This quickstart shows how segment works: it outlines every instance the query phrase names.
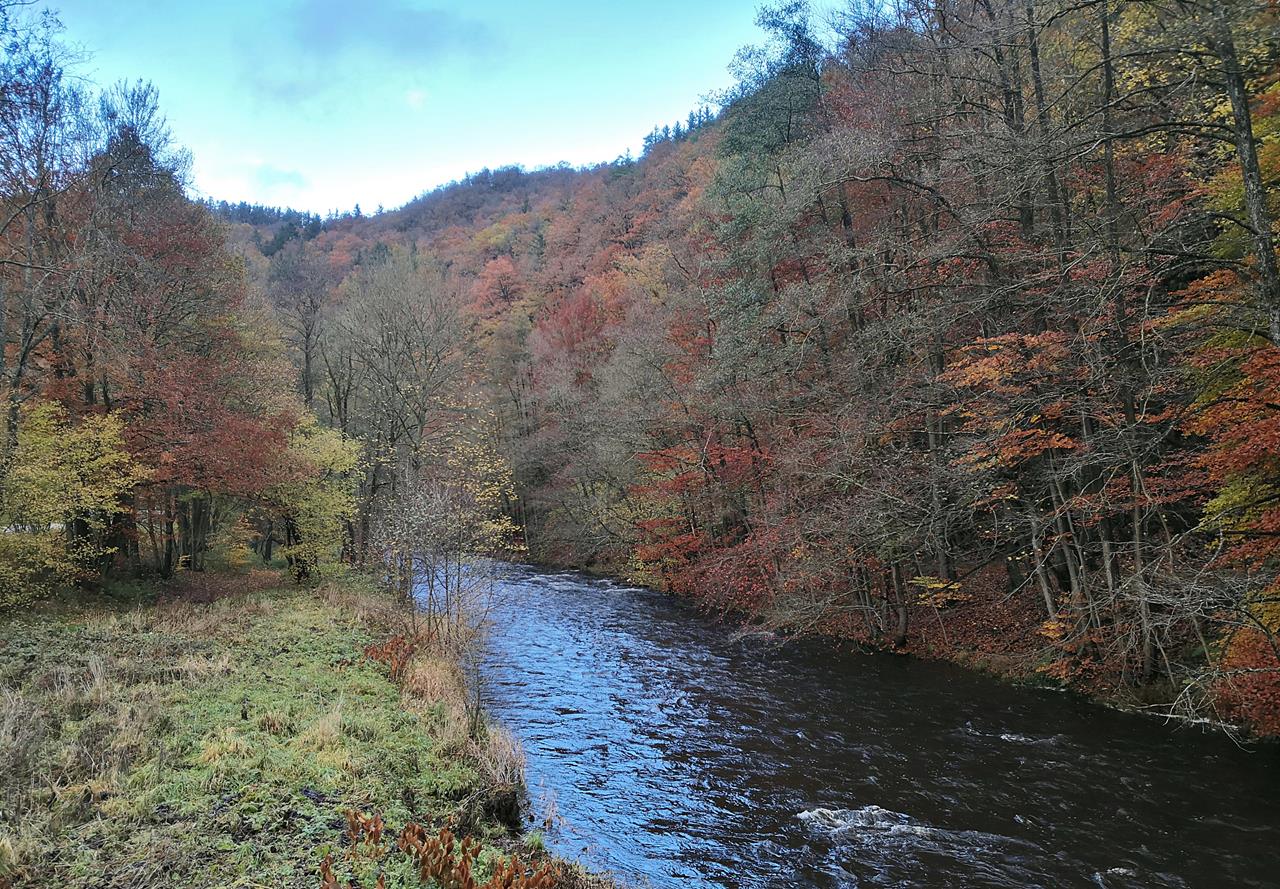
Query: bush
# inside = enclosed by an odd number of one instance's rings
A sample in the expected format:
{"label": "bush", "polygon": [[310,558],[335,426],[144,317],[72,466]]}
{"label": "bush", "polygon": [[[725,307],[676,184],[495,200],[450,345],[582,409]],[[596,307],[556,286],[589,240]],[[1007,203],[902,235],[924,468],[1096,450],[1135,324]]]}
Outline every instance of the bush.
{"label": "bush", "polygon": [[0,534],[0,611],[28,604],[49,594],[60,577],[60,572],[49,567],[59,565],[62,546],[61,534],[53,533],[36,534],[7,530]]}

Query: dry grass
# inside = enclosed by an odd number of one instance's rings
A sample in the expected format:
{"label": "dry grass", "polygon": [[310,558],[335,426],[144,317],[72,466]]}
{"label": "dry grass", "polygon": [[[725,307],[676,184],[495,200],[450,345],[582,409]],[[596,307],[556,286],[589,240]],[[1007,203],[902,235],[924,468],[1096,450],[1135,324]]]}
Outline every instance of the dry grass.
{"label": "dry grass", "polygon": [[205,764],[215,764],[227,757],[245,757],[252,751],[252,745],[245,739],[232,727],[226,727],[206,738],[198,755],[198,761]]}
{"label": "dry grass", "polygon": [[[46,715],[43,708],[19,692],[6,688],[0,694],[0,761],[6,765],[0,771],[0,789],[5,809],[19,812],[29,800],[32,790],[32,778],[36,773],[36,761],[46,729]],[[4,858],[0,852],[0,862]]]}
{"label": "dry grass", "polygon": [[188,655],[182,658],[176,665],[176,669],[188,678],[196,679],[214,676],[229,675],[233,670],[232,658],[230,652],[223,652],[204,655]]}
{"label": "dry grass", "polygon": [[[167,728],[161,682],[175,674],[150,659],[131,653],[86,651],[73,649],[42,665],[40,657],[26,657],[30,675],[22,685],[7,678],[0,692],[0,820],[0,886],[30,875],[31,864],[49,853],[49,837],[98,813],[131,811],[119,799],[128,772],[157,751]],[[93,633],[100,632],[102,624],[94,622]]]}
{"label": "dry grass", "polygon": [[301,749],[315,752],[335,750],[343,745],[343,706],[340,700],[334,707],[314,721],[294,741]]}
{"label": "dry grass", "polygon": [[289,714],[279,709],[272,709],[260,714],[255,722],[260,730],[277,737],[281,737],[293,734],[295,730],[295,722]]}
{"label": "dry grass", "polygon": [[403,690],[412,700],[432,704],[440,704],[464,718],[468,700],[465,680],[460,669],[456,664],[431,654],[417,654],[404,672]]}
{"label": "dry grass", "polygon": [[490,723],[484,730],[483,737],[472,743],[472,754],[486,780],[494,786],[515,786],[523,788],[525,781],[525,756],[519,740],[504,727]]}
{"label": "dry grass", "polygon": [[331,581],[321,584],[316,591],[317,596],[327,605],[349,616],[356,622],[381,635],[389,635],[406,626],[406,608],[362,578],[345,578],[340,581]]}

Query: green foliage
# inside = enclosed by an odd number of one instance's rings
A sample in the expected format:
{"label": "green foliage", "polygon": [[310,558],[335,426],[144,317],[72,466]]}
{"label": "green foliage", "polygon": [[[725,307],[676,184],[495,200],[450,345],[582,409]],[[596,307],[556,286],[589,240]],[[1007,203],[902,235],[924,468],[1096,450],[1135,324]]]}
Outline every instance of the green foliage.
{"label": "green foliage", "polygon": [[0,542],[0,607],[11,607],[38,597],[54,584],[84,579],[100,560],[115,550],[103,538],[111,519],[125,510],[124,499],[147,474],[125,450],[122,421],[114,415],[90,415],[75,423],[61,406],[41,401],[25,412],[18,430],[18,443],[6,471],[0,494],[0,510],[7,533]]}

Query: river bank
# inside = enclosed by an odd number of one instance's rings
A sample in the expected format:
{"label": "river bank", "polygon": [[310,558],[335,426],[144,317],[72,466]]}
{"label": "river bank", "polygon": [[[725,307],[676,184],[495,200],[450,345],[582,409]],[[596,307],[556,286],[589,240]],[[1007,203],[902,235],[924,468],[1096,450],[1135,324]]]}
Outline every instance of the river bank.
{"label": "river bank", "polygon": [[547,858],[536,835],[521,837],[517,801],[524,772],[519,747],[507,733],[470,713],[458,665],[420,656],[391,665],[380,654],[405,613],[358,579],[298,589],[270,570],[196,576],[164,589],[132,588],[13,613],[0,621],[0,733],[0,887],[121,887],[417,887],[419,862],[397,847],[396,837],[410,822],[421,825],[428,843],[443,826],[478,843],[474,873],[484,878],[515,856],[549,870],[558,886],[587,885],[584,875]]}
{"label": "river bank", "polygon": [[[861,609],[796,626],[793,616],[709,608],[703,603],[669,591],[658,591],[748,634],[763,634],[826,644],[838,650],[854,648],[867,653],[889,654],[962,667],[1015,686],[1053,690],[1079,697],[1096,705],[1174,722],[1207,725],[1259,743],[1280,744],[1274,721],[1253,725],[1232,711],[1231,695],[1215,694],[1207,681],[1190,697],[1185,686],[1165,677],[1136,682],[1132,665],[1092,644],[1090,638],[1072,632],[1064,619],[1045,619],[1038,592],[1027,585],[1010,594],[1007,576],[998,565],[967,573],[962,581],[932,589],[921,588],[907,604],[906,637],[899,643],[888,629],[898,619],[886,601],[879,634]],[[1161,663],[1191,676],[1205,664],[1204,650],[1187,644],[1175,652],[1162,654]],[[550,571],[578,571],[587,576],[622,584],[634,583],[624,572],[599,565],[546,564],[538,567]],[[1280,686],[1280,675],[1244,676],[1249,682]]]}
{"label": "river bank", "polygon": [[1250,742],[1276,745],[1277,723],[1241,705],[1241,698],[1276,685],[1280,675],[1260,672],[1230,678],[1227,671],[1210,669],[1209,649],[1225,647],[1225,640],[1184,639],[1177,647],[1159,651],[1158,667],[1150,678],[1142,678],[1140,664],[1108,645],[1104,634],[1081,629],[1066,612],[1047,618],[1036,591],[1028,583],[1010,593],[1008,577],[1001,566],[989,566],[971,573],[949,588],[921,589],[908,606],[908,630],[904,643],[871,638],[859,621],[834,622],[818,631],[834,641],[852,640],[869,649],[957,665],[1014,685],[1059,691],[1100,706],[1175,723],[1209,726]]}

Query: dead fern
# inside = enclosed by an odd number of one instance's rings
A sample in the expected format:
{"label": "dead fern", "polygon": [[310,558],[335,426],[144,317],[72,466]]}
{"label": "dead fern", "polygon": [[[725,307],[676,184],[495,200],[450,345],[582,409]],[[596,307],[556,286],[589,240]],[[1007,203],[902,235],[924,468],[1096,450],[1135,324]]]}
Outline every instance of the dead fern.
{"label": "dead fern", "polygon": [[333,870],[333,859],[332,854],[327,854],[321,863],[320,874],[321,880],[320,889],[341,889]]}
{"label": "dead fern", "polygon": [[353,847],[360,843],[362,838],[366,849],[366,853],[372,857],[379,857],[383,852],[382,838],[385,827],[385,823],[381,815],[366,816],[356,810],[348,810],[344,813],[347,825],[347,837]]}
{"label": "dead fern", "polygon": [[[458,838],[446,827],[433,835],[416,822],[409,822],[398,836],[396,847],[411,858],[421,885],[442,889],[552,889],[558,884],[559,871],[549,863],[528,866],[516,856],[495,866],[494,872],[485,883],[478,882],[473,873],[474,863],[481,850],[481,843],[469,837]],[[377,859],[387,852],[382,842],[386,826],[380,815],[367,816],[353,809],[343,813],[347,823],[346,838],[351,844],[350,856],[354,858],[361,853]],[[352,878],[344,888],[335,874],[333,855],[327,854],[320,865],[320,889],[358,889],[359,884]],[[385,889],[385,876],[379,873],[374,889]]]}
{"label": "dead fern", "polygon": [[365,648],[364,653],[367,658],[383,664],[388,667],[391,679],[396,682],[400,681],[417,647],[415,643],[400,635],[393,635],[380,645],[370,645]]}
{"label": "dead fern", "polygon": [[527,868],[516,856],[497,867],[494,873],[485,884],[477,883],[473,874],[473,863],[481,848],[478,842],[470,838],[463,838],[459,843],[446,827],[433,837],[419,824],[410,822],[402,831],[398,843],[399,848],[414,859],[421,880],[425,885],[433,881],[442,889],[552,889],[556,882],[555,872],[551,866],[545,863],[534,869]]}

